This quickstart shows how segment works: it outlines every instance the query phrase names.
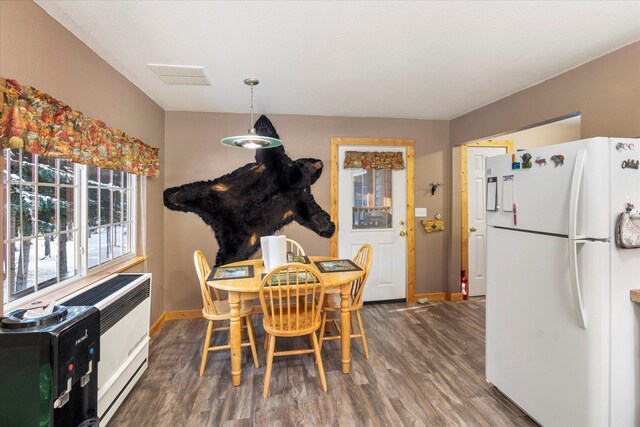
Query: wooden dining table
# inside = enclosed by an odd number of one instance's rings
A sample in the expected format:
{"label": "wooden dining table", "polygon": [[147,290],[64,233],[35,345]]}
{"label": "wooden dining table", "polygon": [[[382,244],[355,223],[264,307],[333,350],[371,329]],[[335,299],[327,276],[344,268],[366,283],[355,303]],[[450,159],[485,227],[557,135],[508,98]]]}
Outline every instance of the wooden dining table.
{"label": "wooden dining table", "polygon": [[[232,385],[240,386],[242,369],[241,362],[241,334],[240,303],[244,300],[252,300],[258,298],[262,274],[265,272],[262,259],[253,259],[227,264],[219,267],[253,266],[253,277],[246,278],[215,280],[207,280],[208,285],[219,290],[227,291],[230,308],[230,329],[231,363]],[[340,322],[342,372],[348,374],[350,370],[350,345],[351,325],[350,316],[351,282],[358,279],[364,275],[364,270],[337,272],[320,272],[314,263],[316,261],[327,261],[336,260],[340,258],[321,256],[309,256],[310,265],[324,281],[326,289],[333,288],[340,288],[341,299]]]}

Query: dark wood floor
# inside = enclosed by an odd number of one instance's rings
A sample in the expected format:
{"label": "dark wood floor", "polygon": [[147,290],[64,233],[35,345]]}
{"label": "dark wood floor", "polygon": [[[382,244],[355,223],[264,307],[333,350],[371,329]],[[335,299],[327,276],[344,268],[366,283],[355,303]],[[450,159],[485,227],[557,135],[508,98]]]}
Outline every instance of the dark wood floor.
{"label": "dark wood floor", "polygon": [[[243,384],[233,388],[230,379],[230,361],[228,352],[211,353],[203,378],[197,374],[205,331],[205,321],[201,319],[177,320],[166,322],[152,340],[149,368],[108,426],[201,426],[302,425],[306,426],[409,425],[447,426],[451,425],[488,426],[536,424],[484,380],[484,299],[477,298],[466,302],[432,302],[423,306],[402,303],[366,306],[362,313],[370,350],[370,360],[365,360],[359,341],[352,340],[352,366],[350,375],[341,374],[339,341],[325,342],[322,352],[329,392],[322,392],[312,355],[275,358],[269,399],[262,398],[264,374],[264,353],[260,344],[261,367],[255,370],[248,348],[243,349]],[[309,345],[305,338],[278,343],[278,348],[296,348]],[[223,344],[227,336],[218,336],[216,343]],[[258,332],[262,341],[263,330],[259,325]]]}

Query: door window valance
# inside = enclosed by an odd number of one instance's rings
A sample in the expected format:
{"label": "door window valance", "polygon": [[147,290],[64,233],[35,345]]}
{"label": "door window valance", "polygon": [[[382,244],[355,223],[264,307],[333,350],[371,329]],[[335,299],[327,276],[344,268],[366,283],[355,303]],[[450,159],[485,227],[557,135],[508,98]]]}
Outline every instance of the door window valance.
{"label": "door window valance", "polygon": [[158,148],[152,147],[118,129],[109,127],[100,120],[89,118],[53,97],[32,87],[20,84],[14,80],[0,78],[0,89],[3,93],[0,122],[0,148],[19,148],[44,157],[63,158],[79,163],[148,176],[159,176],[159,161]]}
{"label": "door window valance", "polygon": [[405,170],[405,165],[403,155],[401,152],[380,152],[358,151],[346,151],[344,163],[344,168],[380,169],[397,170]]}

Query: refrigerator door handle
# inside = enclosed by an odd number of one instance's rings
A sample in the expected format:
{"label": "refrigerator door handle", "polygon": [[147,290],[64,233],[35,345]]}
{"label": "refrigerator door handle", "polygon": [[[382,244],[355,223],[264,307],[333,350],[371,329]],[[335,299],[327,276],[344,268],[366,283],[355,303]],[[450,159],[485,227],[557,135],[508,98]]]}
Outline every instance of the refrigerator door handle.
{"label": "refrigerator door handle", "polygon": [[569,239],[579,239],[583,237],[577,235],[577,225],[578,207],[580,199],[581,182],[582,180],[586,156],[586,149],[581,149],[577,151],[576,159],[571,180],[571,187],[569,207],[569,215],[568,219],[569,223],[569,228],[568,233]]}
{"label": "refrigerator door handle", "polygon": [[581,291],[577,260],[577,250],[579,244],[585,244],[587,241],[573,240],[569,240],[570,278],[571,288],[573,300],[573,305],[577,320],[578,326],[584,329],[587,329],[586,314],[584,308]]}

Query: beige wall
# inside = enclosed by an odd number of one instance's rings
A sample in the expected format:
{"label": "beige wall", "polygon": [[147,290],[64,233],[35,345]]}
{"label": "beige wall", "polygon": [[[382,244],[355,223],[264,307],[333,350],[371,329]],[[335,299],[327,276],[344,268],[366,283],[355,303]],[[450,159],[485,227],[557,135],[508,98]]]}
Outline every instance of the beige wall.
{"label": "beige wall", "polygon": [[[287,154],[292,158],[311,157],[321,159],[325,166],[322,175],[312,188],[315,199],[325,210],[329,211],[330,195],[330,137],[410,138],[415,140],[416,187],[415,198],[416,207],[427,207],[430,217],[438,210],[448,219],[450,162],[448,121],[329,117],[280,115],[269,115],[285,145]],[[199,180],[214,179],[254,160],[252,151],[223,147],[218,141],[223,137],[245,132],[249,115],[241,114],[166,112],[166,167],[165,186],[171,187]],[[165,274],[167,285],[165,291],[165,310],[193,309],[201,305],[192,258],[194,249],[201,248],[212,264],[218,248],[213,232],[195,214],[165,210]],[[416,219],[416,293],[441,292],[446,290],[448,268],[447,253],[448,232],[426,234]],[[329,239],[325,239],[294,223],[283,229],[283,233],[301,242],[308,254],[329,255]],[[433,197],[426,191],[429,181],[439,181],[445,184]]]}
{"label": "beige wall", "polygon": [[581,112],[581,139],[597,136],[632,137],[640,136],[640,42],[636,42],[546,81],[454,119],[450,123],[451,145],[459,145],[470,141],[517,130],[553,118],[577,111]]}
{"label": "beige wall", "polygon": [[[160,148],[161,171],[164,175],[164,111],[155,103],[33,2],[29,1],[0,1],[0,75],[38,88],[54,96],[87,115],[104,121],[109,125],[123,130],[149,144]],[[147,220],[147,243],[149,259],[146,269],[153,274],[152,322],[156,320],[164,309],[163,280],[163,212],[162,195],[164,177],[148,180],[147,204],[149,213]],[[143,265],[131,270],[136,272],[144,269]]]}

